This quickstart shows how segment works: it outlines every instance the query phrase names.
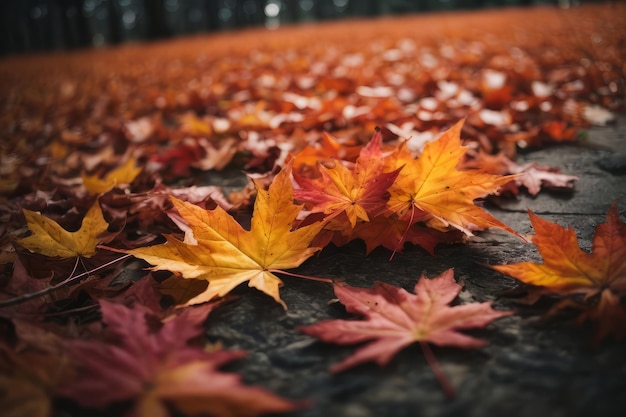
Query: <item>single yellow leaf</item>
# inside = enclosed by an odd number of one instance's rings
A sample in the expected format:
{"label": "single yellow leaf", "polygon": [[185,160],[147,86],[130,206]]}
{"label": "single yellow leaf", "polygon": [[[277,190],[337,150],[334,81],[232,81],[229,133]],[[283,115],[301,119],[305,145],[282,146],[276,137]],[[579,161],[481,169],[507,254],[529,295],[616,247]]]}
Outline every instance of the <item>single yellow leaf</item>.
{"label": "single yellow leaf", "polygon": [[413,159],[406,147],[401,145],[388,160],[388,171],[403,167],[394,183],[389,189],[390,197],[387,205],[391,212],[396,213],[401,219],[411,221],[417,213],[422,218],[424,211],[438,221],[429,223],[432,228],[441,225],[445,228],[451,226],[462,231],[468,235],[472,235],[472,230],[490,227],[497,227],[517,235],[517,233],[484,210],[474,204],[474,200],[495,192],[503,185],[515,178],[515,176],[499,176],[477,171],[458,171],[456,167],[467,149],[461,145],[460,136],[463,121],[460,121],[441,136],[438,140],[427,143],[419,158]]}
{"label": "single yellow leaf", "polygon": [[165,244],[131,250],[127,252],[154,265],[154,270],[169,270],[188,278],[208,280],[209,285],[206,291],[188,301],[187,305],[198,304],[226,294],[240,284],[245,282],[270,296],[286,308],[279,295],[279,288],[283,282],[273,273],[278,270],[295,268],[321,248],[308,246],[324,225],[320,222],[291,231],[292,224],[302,207],[293,203],[293,191],[289,166],[277,175],[267,191],[255,182],[258,194],[255,203],[250,231],[246,230],[220,207],[207,211],[193,204],[171,197],[173,204],[190,227],[197,244],[192,245],[168,236]]}
{"label": "single yellow leaf", "polygon": [[105,193],[112,189],[119,184],[130,184],[137,176],[141,172],[141,168],[135,166],[137,161],[133,158],[129,158],[128,161],[121,166],[111,171],[102,179],[96,175],[92,176],[82,175],[83,183],[85,187],[90,194],[100,194]]}
{"label": "single yellow leaf", "polygon": [[30,251],[51,257],[71,258],[80,256],[88,258],[96,254],[96,245],[100,243],[99,236],[108,230],[108,224],[104,218],[98,201],[96,201],[86,214],[78,231],[70,232],[64,229],[56,222],[36,212],[24,209],[23,212],[32,235],[18,240],[19,244]]}

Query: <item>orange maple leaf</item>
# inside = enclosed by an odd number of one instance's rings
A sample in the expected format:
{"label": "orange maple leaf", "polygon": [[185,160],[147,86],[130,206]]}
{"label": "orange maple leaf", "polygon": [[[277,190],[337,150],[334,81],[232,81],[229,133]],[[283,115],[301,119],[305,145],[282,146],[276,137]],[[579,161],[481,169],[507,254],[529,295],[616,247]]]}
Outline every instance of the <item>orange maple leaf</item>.
{"label": "orange maple leaf", "polygon": [[64,229],[56,222],[36,212],[24,209],[23,212],[32,235],[16,240],[22,246],[30,251],[51,257],[71,258],[78,257],[89,258],[95,254],[97,244],[101,243],[100,236],[106,232],[109,226],[104,218],[98,201],[96,201],[86,214],[78,231],[70,232]]}
{"label": "orange maple leaf", "polygon": [[473,230],[494,227],[501,228],[517,236],[516,232],[484,210],[474,204],[474,200],[496,192],[503,185],[515,178],[515,176],[499,176],[477,171],[458,171],[456,167],[467,149],[461,145],[460,136],[463,121],[460,121],[435,141],[427,143],[420,157],[414,160],[408,149],[403,144],[388,158],[387,171],[404,167],[389,190],[391,196],[387,204],[389,210],[403,220],[407,220],[412,224],[418,218],[423,219],[426,212],[432,218],[427,225],[440,229],[445,229],[451,226],[471,236]]}
{"label": "orange maple leaf", "polygon": [[[451,268],[431,280],[423,276],[419,279],[412,294],[401,288],[380,282],[372,289],[335,285],[335,293],[348,312],[364,316],[365,320],[329,320],[299,328],[305,333],[327,342],[342,344],[353,344],[372,341],[359,349],[351,356],[331,368],[331,372],[339,372],[363,362],[374,361],[381,365],[387,364],[398,351],[418,341],[426,354],[433,354],[427,347],[427,342],[442,346],[453,346],[463,348],[474,348],[484,346],[484,341],[459,332],[459,330],[484,327],[495,319],[512,314],[510,311],[498,311],[491,309],[491,302],[475,303],[453,306],[448,306],[459,294],[462,287],[455,282]],[[440,380],[445,389],[447,384]]]}
{"label": "orange maple leaf", "polygon": [[626,225],[619,219],[616,204],[613,204],[609,210],[606,222],[597,226],[592,242],[593,248],[592,254],[579,249],[577,238],[573,229],[565,228],[541,218],[529,210],[530,221],[536,233],[531,239],[544,259],[544,264],[526,262],[506,265],[490,266],[494,269],[517,279],[527,284],[544,287],[553,292],[565,294],[579,291],[588,295],[596,294],[607,287],[619,295],[626,295]]}
{"label": "orange maple leaf", "polygon": [[250,231],[246,230],[219,206],[213,210],[207,211],[193,204],[171,197],[173,204],[190,227],[195,242],[187,243],[168,236],[165,244],[126,251],[153,264],[155,270],[169,270],[188,278],[208,280],[209,285],[204,292],[188,301],[187,305],[198,304],[226,294],[240,284],[245,282],[270,296],[286,308],[279,295],[279,288],[283,283],[274,273],[284,269],[295,268],[321,248],[308,246],[324,224],[319,222],[291,231],[292,224],[302,207],[293,203],[293,191],[289,166],[275,177],[267,192],[256,182],[257,193]]}
{"label": "orange maple leaf", "polygon": [[566,295],[576,293],[585,294],[585,299],[590,300],[597,295],[599,299],[588,305],[589,310],[581,319],[590,319],[599,323],[597,338],[601,338],[611,333],[618,335],[626,335],[626,321],[619,323],[611,317],[619,316],[626,317],[626,309],[614,300],[626,296],[626,224],[620,220],[616,202],[609,209],[606,222],[597,226],[592,242],[593,249],[591,253],[580,250],[575,232],[570,228],[565,228],[541,218],[529,210],[530,221],[536,233],[532,240],[544,260],[543,264],[527,262],[505,265],[489,266],[494,269],[530,285],[542,287],[542,293],[546,292]]}
{"label": "orange maple leaf", "polygon": [[357,146],[347,146],[337,141],[333,136],[326,132],[323,132],[320,141],[314,146],[309,145],[304,148],[294,156],[293,168],[294,172],[300,173],[306,166],[315,167],[319,161],[327,160],[333,158],[344,160],[353,160],[357,152]]}
{"label": "orange maple leaf", "polygon": [[353,229],[359,219],[366,222],[370,220],[370,216],[376,216],[385,206],[389,195],[387,190],[397,176],[400,168],[390,172],[383,171],[385,165],[381,150],[382,136],[378,131],[369,143],[362,150],[352,170],[337,161],[318,165],[321,174],[321,178],[311,179],[301,176],[294,172],[294,177],[302,188],[294,191],[295,199],[308,205],[313,213],[324,213],[326,221],[335,218],[344,213]]}

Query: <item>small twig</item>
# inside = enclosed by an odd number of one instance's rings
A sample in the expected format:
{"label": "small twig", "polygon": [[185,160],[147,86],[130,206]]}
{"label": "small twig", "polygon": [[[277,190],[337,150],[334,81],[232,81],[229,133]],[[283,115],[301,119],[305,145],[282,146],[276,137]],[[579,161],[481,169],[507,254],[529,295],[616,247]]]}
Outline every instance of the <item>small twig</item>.
{"label": "small twig", "polygon": [[122,253],[127,254],[127,252],[125,250],[111,247],[104,245],[99,245],[95,246],[99,249],[102,249],[117,253]]}
{"label": "small twig", "polygon": [[441,368],[435,356],[429,346],[427,342],[419,341],[420,345],[424,354],[425,358],[431,369],[436,378],[440,384],[447,398],[451,399],[456,396],[456,392],[454,388],[450,383],[447,377]]}
{"label": "small twig", "polygon": [[82,264],[81,257],[77,255],[76,260],[74,266],[72,270],[69,275],[69,279],[70,278],[76,273],[79,262],[83,265],[83,269],[87,272],[87,268],[85,266],[83,262]]}
{"label": "small twig", "polygon": [[319,278],[298,274],[292,273],[281,270],[268,270],[268,272],[275,273],[283,274],[289,276],[305,279],[315,281],[328,283],[333,284],[334,280],[327,278]]}
{"label": "small twig", "polygon": [[90,305],[52,313],[46,313],[42,314],[38,313],[18,313],[17,316],[20,317],[34,317],[32,316],[40,317],[42,316],[48,318],[53,317],[57,317],[66,315],[70,314],[74,314],[97,309],[99,307],[97,303]]}
{"label": "small twig", "polygon": [[32,293],[24,294],[20,296],[0,301],[0,308],[15,305],[42,296],[46,295],[54,291],[67,285],[69,285],[94,272],[107,267],[115,263],[132,256],[128,254],[106,263],[95,268],[75,276],[70,276],[63,281],[57,284]]}

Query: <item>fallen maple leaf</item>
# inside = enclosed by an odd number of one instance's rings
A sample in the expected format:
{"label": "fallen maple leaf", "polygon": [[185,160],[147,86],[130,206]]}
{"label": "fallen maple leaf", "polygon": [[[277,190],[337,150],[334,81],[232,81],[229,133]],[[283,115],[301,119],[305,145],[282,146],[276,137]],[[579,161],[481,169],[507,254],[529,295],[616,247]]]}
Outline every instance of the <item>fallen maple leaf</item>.
{"label": "fallen maple leaf", "polygon": [[572,189],[574,186],[574,182],[578,180],[578,177],[561,173],[559,168],[556,168],[542,165],[533,162],[520,165],[507,157],[502,153],[495,155],[489,155],[484,152],[480,152],[476,157],[475,164],[481,169],[486,172],[499,175],[512,174],[522,174],[514,180],[516,187],[510,187],[514,194],[517,194],[519,186],[525,186],[529,194],[534,195],[538,194],[543,187],[555,189]]}
{"label": "fallen maple leaf", "polygon": [[183,219],[187,221],[197,244],[184,243],[167,235],[167,243],[160,245],[126,251],[153,264],[155,270],[169,270],[188,278],[208,280],[209,285],[206,291],[188,301],[187,305],[198,304],[225,295],[241,283],[248,281],[250,287],[254,287],[272,297],[286,309],[284,302],[280,299],[279,290],[283,283],[274,273],[284,269],[295,268],[321,248],[308,246],[324,224],[319,222],[291,231],[292,223],[302,207],[293,203],[293,190],[290,178],[290,166],[277,175],[266,192],[255,180],[257,193],[252,220],[251,230],[247,231],[219,206],[209,211],[172,197],[171,200]]}
{"label": "fallen maple leaf", "polygon": [[374,361],[381,365],[387,364],[397,352],[414,343],[419,342],[425,350],[428,342],[441,346],[452,346],[464,348],[474,348],[483,346],[486,342],[459,332],[459,330],[484,327],[495,319],[512,314],[510,311],[498,311],[491,309],[491,302],[477,303],[455,306],[448,306],[460,292],[462,287],[454,281],[452,268],[432,279],[427,279],[424,275],[419,279],[412,294],[403,289],[377,281],[372,289],[335,285],[335,293],[339,300],[346,308],[347,312],[364,316],[365,320],[330,320],[299,328],[305,333],[327,342],[342,344],[352,344],[371,341],[346,359],[331,368],[331,372],[339,372],[363,362]]}
{"label": "fallen maple leaf", "polygon": [[497,176],[478,171],[458,171],[456,167],[466,150],[460,143],[460,134],[463,121],[460,121],[446,132],[436,141],[427,143],[420,157],[414,160],[406,146],[402,145],[388,158],[388,170],[404,167],[389,190],[391,196],[387,204],[391,212],[397,214],[400,219],[414,223],[416,217],[423,217],[421,213],[426,212],[438,221],[430,221],[429,226],[442,229],[451,226],[458,229],[471,236],[473,230],[490,227],[497,227],[516,235],[517,233],[481,208],[473,204],[475,199],[497,192],[498,188],[515,178],[515,176]]}
{"label": "fallen maple leaf", "polygon": [[294,158],[293,166],[294,172],[302,173],[301,172],[304,166],[315,167],[319,161],[327,160],[333,158],[344,160],[348,159],[355,154],[356,147],[346,147],[337,141],[333,136],[326,132],[323,132],[320,141],[313,146],[309,145],[302,149]]}
{"label": "fallen maple leaf", "polygon": [[[616,339],[620,340],[626,338],[626,308],[624,308],[621,298],[609,289],[605,289],[599,294],[597,302],[584,305],[583,310],[578,318],[578,323],[591,322],[595,327],[594,342],[596,345],[605,338],[611,335]],[[581,308],[581,305],[574,305],[575,308]]]}
{"label": "fallen maple leaf", "polygon": [[384,161],[381,150],[382,136],[378,131],[369,143],[362,150],[352,170],[348,169],[340,161],[332,161],[318,165],[321,174],[321,178],[311,179],[301,176],[294,172],[294,177],[302,188],[294,191],[295,199],[311,206],[310,210],[314,213],[318,212],[326,214],[325,220],[335,218],[342,213],[347,216],[350,226],[354,228],[358,220],[369,222],[371,216],[376,216],[385,206],[389,196],[387,190],[397,176],[401,167],[391,172],[384,172]]}
{"label": "fallen maple leaf", "polygon": [[116,186],[122,184],[130,184],[137,176],[141,172],[142,168],[135,166],[137,161],[133,158],[129,158],[126,163],[111,171],[102,179],[96,175],[92,176],[82,175],[83,184],[90,194],[100,194],[105,193],[112,189]]}
{"label": "fallen maple leaf", "polygon": [[418,223],[409,225],[407,221],[402,221],[392,217],[378,216],[366,223],[359,223],[354,229],[351,238],[360,238],[366,243],[366,253],[370,253],[375,247],[382,246],[394,252],[402,252],[405,243],[408,242],[420,246],[430,254],[434,255],[435,247],[439,244],[447,244],[460,243],[464,241],[465,236],[461,231],[454,229],[442,231],[427,227]]}
{"label": "fallen maple leaf", "polygon": [[[553,293],[565,295],[576,293],[583,293],[587,301],[598,294],[600,306],[588,305],[595,310],[587,318],[598,320],[600,338],[611,333],[618,335],[626,334],[626,323],[609,318],[603,322],[605,316],[625,316],[624,307],[613,299],[626,296],[626,224],[620,220],[616,202],[609,209],[606,222],[597,226],[592,242],[593,251],[590,253],[580,250],[575,232],[570,228],[566,229],[556,224],[543,219],[529,210],[530,221],[536,234],[532,239],[543,259],[543,264],[527,262],[505,265],[495,265],[489,267],[531,285],[541,287],[540,293]],[[615,297],[599,294],[609,290]],[[619,324],[619,328],[614,327],[611,323]],[[622,312],[615,312],[616,308]]]}
{"label": "fallen maple leaf", "polygon": [[589,295],[596,294],[607,287],[619,295],[626,295],[626,225],[620,220],[615,202],[609,210],[606,222],[597,226],[592,242],[593,248],[592,254],[579,249],[577,238],[573,229],[565,228],[541,218],[529,210],[530,221],[536,234],[532,240],[544,260],[544,264],[526,262],[506,265],[490,266],[494,269],[511,276],[525,283],[546,288],[556,293],[565,293],[580,292]]}
{"label": "fallen maple leaf", "polygon": [[165,417],[170,415],[169,406],[189,415],[209,415],[219,417],[256,416],[261,414],[291,411],[298,407],[295,403],[279,397],[261,388],[244,386],[237,375],[219,372],[217,368],[242,356],[243,351],[209,351],[189,345],[189,341],[201,335],[203,331],[202,323],[210,309],[199,315],[189,308],[176,317],[164,323],[158,331],[150,332],[144,309],[134,309],[100,300],[103,321],[107,326],[104,331],[106,341],[94,340],[75,340],[67,342],[67,347],[77,364],[77,374],[60,389],[60,394],[73,400],[84,407],[101,409],[122,401],[132,401],[133,405],[129,415],[136,417]]}
{"label": "fallen maple leaf", "polygon": [[0,341],[0,408],[4,417],[48,417],[53,415],[52,399],[57,387],[70,375],[70,360],[62,345],[62,339],[50,331],[19,319],[13,319],[10,326],[3,320]]}
{"label": "fallen maple leaf", "polygon": [[96,254],[96,245],[102,242],[98,237],[108,230],[108,224],[104,218],[98,201],[96,201],[86,214],[78,231],[70,232],[64,229],[56,222],[36,212],[24,209],[23,212],[32,235],[16,240],[19,244],[30,251],[51,257],[71,258],[76,257],[88,258]]}

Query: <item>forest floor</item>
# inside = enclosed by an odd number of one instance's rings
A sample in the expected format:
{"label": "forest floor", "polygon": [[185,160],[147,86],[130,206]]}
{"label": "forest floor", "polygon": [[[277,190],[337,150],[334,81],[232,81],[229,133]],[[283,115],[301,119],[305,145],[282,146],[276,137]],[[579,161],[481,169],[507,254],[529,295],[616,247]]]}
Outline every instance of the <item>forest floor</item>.
{"label": "forest floor", "polygon": [[[624,285],[616,290],[615,322],[576,322],[580,314],[573,308],[546,319],[545,314],[562,297],[558,292],[533,304],[519,303],[527,286],[486,266],[543,261],[535,246],[522,238],[534,233],[527,210],[576,232],[583,251],[599,250],[593,236],[614,202],[622,219],[626,208],[626,66],[625,4],[606,3],[563,10],[551,7],[446,13],[326,23],[215,34],[84,51],[4,57],[0,61],[0,407],[12,416],[87,415],[193,415],[242,416],[280,412],[293,417],[468,416],[618,416],[626,409],[626,361],[624,357]],[[350,168],[376,132],[380,132],[384,159],[404,145],[418,162],[442,133],[461,121],[465,152],[455,169],[500,176],[521,173],[497,193],[475,201],[503,225],[477,232],[471,222],[443,226],[431,212],[414,225],[396,213],[398,224],[417,228],[434,241],[412,245],[406,231],[392,244],[385,236],[337,231],[321,251],[281,276],[280,297],[267,289],[237,285],[221,305],[172,309],[206,290],[205,280],[180,280],[167,271],[194,274],[173,261],[153,272],[148,267],[156,264],[118,253],[164,243],[164,233],[190,244],[187,225],[166,197],[171,195],[215,212],[218,206],[248,229],[257,194],[250,177],[261,190],[274,182],[281,167],[306,178],[322,161],[330,172],[338,160]],[[455,395],[445,391],[432,359],[418,343],[401,350],[384,367],[368,362],[335,374],[329,368],[352,354],[357,348],[320,342],[301,329],[325,319],[358,319],[335,300],[333,285],[371,288],[376,280],[411,291],[421,274],[432,279],[450,268],[463,288],[455,304],[491,301],[494,309],[516,312],[468,333],[488,342],[476,350],[428,344]],[[104,220],[80,222],[98,206]],[[192,269],[210,260],[187,257]],[[52,222],[78,234],[64,235]],[[324,283],[288,275],[293,274],[330,281]],[[222,377],[238,373],[243,382]],[[203,335],[201,348],[190,342]]]}

